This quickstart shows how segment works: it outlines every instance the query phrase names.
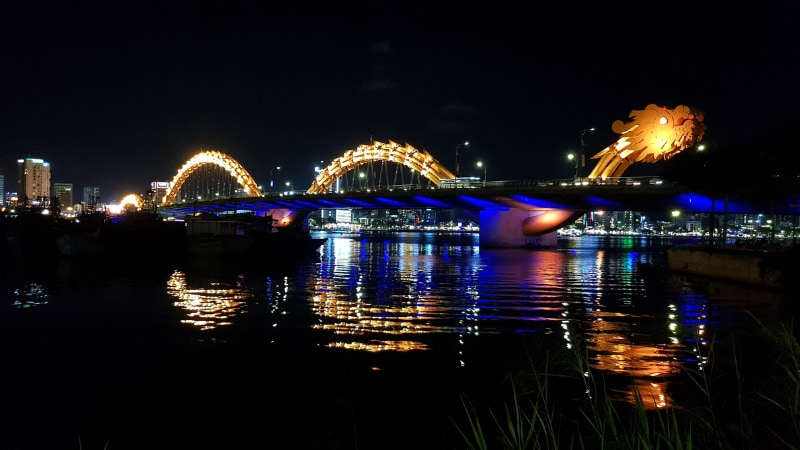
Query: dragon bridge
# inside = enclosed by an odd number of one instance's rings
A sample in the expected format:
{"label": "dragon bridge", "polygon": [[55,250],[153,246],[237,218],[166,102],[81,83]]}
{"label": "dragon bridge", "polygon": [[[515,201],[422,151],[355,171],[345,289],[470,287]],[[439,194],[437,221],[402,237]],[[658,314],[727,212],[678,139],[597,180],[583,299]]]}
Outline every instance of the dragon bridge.
{"label": "dragon bridge", "polygon": [[210,166],[217,167],[227,172],[244,190],[246,195],[250,197],[259,197],[262,195],[257,185],[254,180],[246,170],[235,160],[229,156],[219,151],[210,150],[208,151],[202,151],[195,155],[182,166],[172,180],[168,189],[163,199],[162,205],[172,205],[182,186],[191,175],[203,167]]}
{"label": "dragon bridge", "polygon": [[[307,193],[312,194],[319,194],[327,192],[337,180],[360,166],[371,164],[375,162],[392,162],[407,167],[417,173],[419,177],[424,177],[438,186],[443,179],[452,179],[456,176],[443,166],[425,150],[419,150],[407,144],[403,146],[392,141],[385,143],[375,141],[370,144],[363,144],[352,150],[347,150],[342,156],[335,159],[326,167],[319,172]],[[375,178],[385,178],[388,186],[388,171],[374,173]]]}
{"label": "dragon bridge", "polygon": [[[670,158],[702,141],[706,130],[703,113],[691,107],[680,105],[672,109],[650,103],[642,110],[634,110],[629,114],[630,122],[618,120],[612,123],[612,130],[621,135],[617,141],[594,155],[591,159],[599,159],[598,163],[588,176],[589,182],[620,177],[625,170],[636,162],[653,163]],[[552,232],[575,220],[583,214],[572,211],[552,210],[523,219],[522,229],[525,236],[538,236]]]}

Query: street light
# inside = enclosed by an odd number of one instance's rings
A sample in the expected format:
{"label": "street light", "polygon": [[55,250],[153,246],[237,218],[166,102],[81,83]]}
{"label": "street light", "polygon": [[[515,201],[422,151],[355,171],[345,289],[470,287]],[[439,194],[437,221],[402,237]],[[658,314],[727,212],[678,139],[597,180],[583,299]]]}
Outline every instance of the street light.
{"label": "street light", "polygon": [[581,130],[580,135],[580,142],[581,150],[580,161],[576,163],[576,178],[580,178],[581,174],[579,169],[577,169],[579,163],[581,167],[585,165],[585,146],[584,135],[588,132],[592,132],[596,129],[593,126],[592,128],[586,129]]}
{"label": "street light", "polygon": [[476,165],[480,168],[483,167],[484,171],[484,175],[483,184],[484,188],[486,186],[487,176],[487,166],[482,161],[478,161]]}
{"label": "street light", "polygon": [[573,161],[574,159],[575,167],[575,178],[577,179],[579,174],[578,169],[579,171],[579,159],[573,154],[571,153],[567,155],[567,157],[569,161]]}
{"label": "street light", "polygon": [[288,194],[292,194],[292,186],[290,181],[286,181],[285,184],[288,189]]}
{"label": "street light", "polygon": [[281,168],[279,165],[278,167],[272,168],[269,171],[269,192],[271,193],[273,186],[273,171],[276,170],[280,170]]}
{"label": "street light", "polygon": [[677,230],[678,220],[681,214],[680,210],[672,210],[671,213],[672,219],[673,234],[677,234]]}
{"label": "street light", "polygon": [[459,158],[460,154],[459,151],[462,146],[469,146],[469,142],[465,140],[465,142],[458,144],[455,149],[455,157],[456,155],[455,164],[455,172],[456,177],[458,177],[460,169]]}

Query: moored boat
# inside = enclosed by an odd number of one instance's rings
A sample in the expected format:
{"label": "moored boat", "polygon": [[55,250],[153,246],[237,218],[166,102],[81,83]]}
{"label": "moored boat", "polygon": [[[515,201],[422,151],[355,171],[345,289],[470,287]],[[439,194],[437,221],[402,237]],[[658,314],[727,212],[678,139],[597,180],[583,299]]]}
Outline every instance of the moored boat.
{"label": "moored boat", "polygon": [[237,215],[204,215],[187,217],[185,221],[186,225],[185,250],[188,256],[207,257],[261,257],[265,255],[275,255],[279,258],[288,258],[310,256],[328,239],[312,237],[307,229],[279,229],[275,227],[271,216]]}

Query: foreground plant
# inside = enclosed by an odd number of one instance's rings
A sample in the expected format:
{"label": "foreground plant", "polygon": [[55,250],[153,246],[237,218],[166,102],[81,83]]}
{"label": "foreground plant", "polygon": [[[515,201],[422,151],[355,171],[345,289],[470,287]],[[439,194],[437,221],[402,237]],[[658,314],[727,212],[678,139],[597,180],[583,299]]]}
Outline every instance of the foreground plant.
{"label": "foreground plant", "polygon": [[[457,428],[468,449],[558,449],[562,448],[621,449],[692,449],[777,448],[800,449],[800,345],[791,325],[769,326],[759,322],[764,335],[760,336],[771,351],[767,356],[770,366],[764,367],[757,362],[746,365],[742,364],[742,351],[732,342],[723,347],[712,339],[696,367],[684,367],[691,406],[651,410],[647,408],[639,392],[634,392],[634,404],[615,401],[607,395],[602,376],[597,377],[590,368],[590,359],[585,346],[575,352],[576,358],[565,373],[551,370],[550,357],[545,358],[544,370],[539,370],[533,362],[527,372],[510,377],[510,399],[504,402],[500,415],[491,410],[483,414],[464,399],[463,403],[468,420],[465,430]],[[569,401],[553,396],[553,392],[581,392],[585,394]],[[719,347],[728,349],[732,354],[723,356],[717,354]],[[567,386],[553,386],[555,379],[568,382]]]}

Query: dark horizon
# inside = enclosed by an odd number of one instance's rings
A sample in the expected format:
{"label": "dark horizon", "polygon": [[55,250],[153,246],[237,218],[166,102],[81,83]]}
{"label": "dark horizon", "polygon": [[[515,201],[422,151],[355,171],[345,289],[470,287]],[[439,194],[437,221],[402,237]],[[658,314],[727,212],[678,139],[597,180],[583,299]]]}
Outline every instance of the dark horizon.
{"label": "dark horizon", "polygon": [[[617,140],[610,124],[651,103],[672,108],[685,104],[705,111],[708,130],[704,140],[710,151],[721,151],[743,142],[758,142],[775,129],[792,124],[799,64],[793,46],[782,45],[791,29],[780,24],[790,13],[725,10],[727,27],[701,32],[695,24],[712,22],[723,12],[716,8],[667,11],[655,24],[652,16],[614,7],[555,8],[547,16],[533,16],[522,10],[464,7],[446,13],[370,0],[347,12],[324,4],[299,7],[236,3],[212,8],[82,7],[37,8],[17,3],[0,7],[5,19],[0,49],[9,69],[0,73],[0,99],[6,123],[0,134],[0,171],[6,178],[6,191],[16,184],[16,159],[29,155],[50,162],[53,182],[71,182],[78,192],[85,186],[98,186],[109,201],[146,190],[152,181],[169,181],[185,161],[202,149],[219,149],[237,160],[259,183],[266,184],[270,167],[282,166],[282,175],[297,187],[313,179],[313,167],[371,140],[394,141],[426,150],[453,171],[456,145],[468,139],[472,145],[461,154],[463,171],[472,170],[476,160],[486,161],[490,179],[534,179],[568,177],[573,169],[565,155],[578,149],[580,130],[595,127],[597,131],[585,137],[588,157]],[[659,165],[636,168],[654,174]]]}

